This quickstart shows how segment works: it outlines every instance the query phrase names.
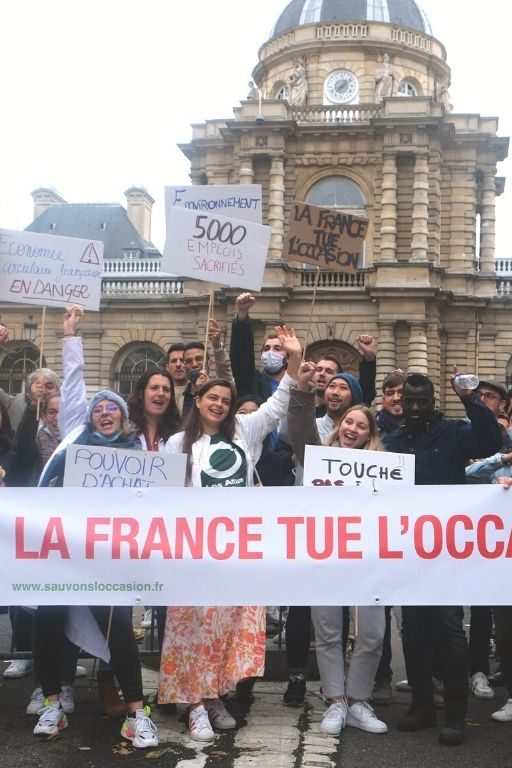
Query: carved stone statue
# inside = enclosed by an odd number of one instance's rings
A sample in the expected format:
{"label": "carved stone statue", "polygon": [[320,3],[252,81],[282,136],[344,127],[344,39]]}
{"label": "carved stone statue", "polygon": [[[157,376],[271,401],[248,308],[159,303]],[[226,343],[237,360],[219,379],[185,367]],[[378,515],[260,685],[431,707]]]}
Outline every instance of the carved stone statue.
{"label": "carved stone statue", "polygon": [[292,73],[286,78],[286,85],[288,89],[288,101],[291,106],[301,106],[306,104],[307,96],[306,62],[305,56],[301,56],[295,60],[295,67]]}
{"label": "carved stone statue", "polygon": [[437,88],[437,100],[442,103],[447,113],[450,113],[453,109],[453,102],[452,104],[449,90],[450,82],[447,78],[443,78],[438,81]]}
{"label": "carved stone statue", "polygon": [[258,100],[259,98],[259,92],[253,80],[250,80],[248,84],[249,88],[249,91],[247,96],[247,100]]}
{"label": "carved stone statue", "polygon": [[375,75],[375,102],[380,103],[384,98],[392,96],[394,77],[389,59],[389,55],[385,52],[382,63],[378,68]]}

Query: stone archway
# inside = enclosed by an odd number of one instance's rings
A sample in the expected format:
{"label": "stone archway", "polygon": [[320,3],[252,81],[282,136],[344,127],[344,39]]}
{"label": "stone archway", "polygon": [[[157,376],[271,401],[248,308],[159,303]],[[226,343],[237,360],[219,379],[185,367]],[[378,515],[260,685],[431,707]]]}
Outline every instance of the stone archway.
{"label": "stone archway", "polygon": [[340,341],[321,340],[312,344],[307,347],[305,359],[315,362],[327,356],[334,356],[339,362],[344,372],[352,374],[357,378],[359,377],[359,364],[361,359],[361,355],[355,348],[348,344]]}

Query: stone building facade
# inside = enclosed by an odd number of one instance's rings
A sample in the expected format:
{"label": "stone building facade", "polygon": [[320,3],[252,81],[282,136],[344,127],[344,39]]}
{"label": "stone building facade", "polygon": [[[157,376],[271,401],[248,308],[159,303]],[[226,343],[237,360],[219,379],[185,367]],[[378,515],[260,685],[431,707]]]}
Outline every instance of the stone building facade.
{"label": "stone building facade", "polygon": [[[180,147],[191,162],[191,183],[211,184],[258,183],[263,187],[264,221],[273,228],[263,288],[253,312],[258,343],[277,321],[292,325],[304,339],[317,274],[281,258],[283,240],[294,199],[366,214],[369,220],[364,269],[355,275],[321,272],[307,352],[314,358],[328,351],[340,356],[346,370],[356,370],[359,359],[353,342],[359,332],[371,333],[379,340],[378,382],[394,367],[430,373],[443,408],[455,415],[461,410],[448,385],[451,362],[482,377],[509,381],[512,376],[510,314],[510,263],[494,261],[495,199],[504,190],[504,179],[498,176],[498,163],[508,156],[508,139],[498,136],[498,118],[453,113],[449,94],[450,74],[444,45],[433,36],[427,19],[413,0],[353,0],[292,0],[280,15],[269,40],[260,49],[250,96],[234,109],[233,118],[194,125],[190,142]],[[145,246],[131,253],[127,242],[105,252],[105,272],[101,313],[89,313],[82,324],[87,356],[87,380],[91,390],[102,385],[129,387],[128,367],[133,364],[132,379],[144,365],[144,358],[157,360],[171,342],[203,338],[208,304],[207,285],[187,279],[169,279],[158,272],[159,255],[149,246],[151,198],[144,189],[127,191],[128,216]],[[48,311],[43,351],[47,364],[59,370],[59,312]],[[214,317],[224,323],[229,345],[229,326],[237,291],[216,285]],[[29,311],[3,304],[0,309],[16,340],[22,339]],[[34,192],[37,210],[47,216],[53,206],[46,189]],[[45,231],[41,215],[29,229]],[[5,381],[0,355],[0,386]]]}

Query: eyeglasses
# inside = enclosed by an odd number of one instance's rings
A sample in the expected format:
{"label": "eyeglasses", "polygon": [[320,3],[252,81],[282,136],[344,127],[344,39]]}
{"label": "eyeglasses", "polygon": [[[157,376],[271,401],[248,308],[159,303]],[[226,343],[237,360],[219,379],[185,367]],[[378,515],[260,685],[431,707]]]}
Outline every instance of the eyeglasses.
{"label": "eyeglasses", "polygon": [[399,387],[401,388],[392,389],[388,389],[384,390],[383,394],[387,397],[392,397],[396,395],[402,397],[403,387]]}
{"label": "eyeglasses", "polygon": [[93,408],[92,414],[97,415],[101,415],[106,412],[111,414],[116,412],[120,410],[118,405],[114,403],[110,402],[103,406],[99,405]]}
{"label": "eyeglasses", "polygon": [[46,412],[46,415],[52,417],[56,416],[59,414],[59,410],[52,409],[48,409]]}
{"label": "eyeglasses", "polygon": [[481,399],[488,400],[490,400],[501,399],[500,395],[497,394],[492,392],[485,392],[477,391],[477,393]]}

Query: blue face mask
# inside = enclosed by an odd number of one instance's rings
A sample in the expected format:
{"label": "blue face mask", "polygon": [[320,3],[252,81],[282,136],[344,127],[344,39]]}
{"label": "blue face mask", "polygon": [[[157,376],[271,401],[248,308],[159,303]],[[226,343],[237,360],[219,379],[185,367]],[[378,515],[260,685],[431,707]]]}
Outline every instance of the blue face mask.
{"label": "blue face mask", "polygon": [[271,350],[261,353],[261,362],[264,372],[269,375],[274,375],[280,372],[286,365],[286,357],[276,352]]}

